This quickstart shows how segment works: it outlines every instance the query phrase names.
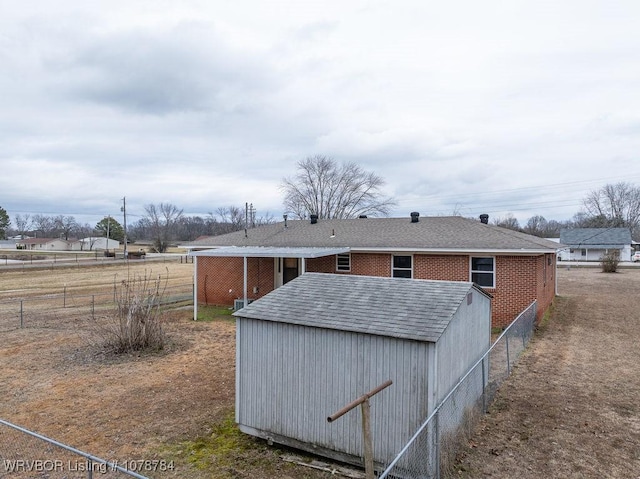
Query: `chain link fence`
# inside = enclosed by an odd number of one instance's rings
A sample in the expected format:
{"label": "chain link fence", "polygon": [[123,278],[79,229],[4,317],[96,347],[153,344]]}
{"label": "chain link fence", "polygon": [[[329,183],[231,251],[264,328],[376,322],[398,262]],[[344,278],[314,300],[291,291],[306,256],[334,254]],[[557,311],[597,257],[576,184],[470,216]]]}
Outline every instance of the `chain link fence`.
{"label": "chain link fence", "polygon": [[378,478],[383,479],[407,479],[453,477],[457,452],[467,443],[479,418],[484,414],[492,401],[499,386],[509,375],[519,356],[526,347],[533,334],[536,322],[537,304],[535,301],[518,316],[502,333],[483,356],[467,373],[435,409],[396,457],[392,460]]}
{"label": "chain link fence", "polygon": [[108,461],[86,453],[8,422],[0,419],[0,478],[8,477],[19,479],[25,478],[68,479],[90,479],[94,478],[117,479],[124,479],[132,477],[140,479],[147,479],[151,476],[157,477],[173,469],[173,463],[166,461]]}
{"label": "chain link fence", "polygon": [[[81,327],[82,320],[95,319],[100,316],[111,313],[117,304],[118,296],[117,286],[115,284],[111,290],[89,294],[79,294],[69,293],[65,288],[61,293],[27,297],[19,299],[0,300],[0,332],[22,328],[44,328],[65,329]],[[163,291],[161,306],[193,305],[193,284],[179,286],[167,287]]]}

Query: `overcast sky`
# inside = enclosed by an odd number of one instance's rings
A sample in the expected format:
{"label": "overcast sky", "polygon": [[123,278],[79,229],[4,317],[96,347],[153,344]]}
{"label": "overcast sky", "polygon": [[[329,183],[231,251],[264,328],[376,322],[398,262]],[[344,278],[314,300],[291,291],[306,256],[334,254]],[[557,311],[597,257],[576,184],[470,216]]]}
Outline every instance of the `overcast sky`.
{"label": "overcast sky", "polygon": [[640,182],[640,3],[636,0],[486,1],[272,1],[0,0],[0,204],[14,220],[15,214],[74,215],[80,222],[94,224],[106,215],[118,216],[125,196],[129,222],[140,218],[147,203],[171,202],[190,215],[204,215],[220,207],[253,203],[259,215],[282,216],[281,179],[294,174],[297,160],[318,154],[356,163],[386,179],[384,193],[399,203],[391,216],[433,215],[489,213],[493,218],[512,213],[523,223],[537,213],[549,219],[571,219],[587,192],[618,181]]}

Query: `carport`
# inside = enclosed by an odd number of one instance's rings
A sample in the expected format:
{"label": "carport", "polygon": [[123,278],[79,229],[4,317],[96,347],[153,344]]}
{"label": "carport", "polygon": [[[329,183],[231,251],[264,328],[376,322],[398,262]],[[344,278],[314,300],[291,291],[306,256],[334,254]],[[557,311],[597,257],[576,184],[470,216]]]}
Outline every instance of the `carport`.
{"label": "carport", "polygon": [[239,257],[243,258],[243,304],[248,305],[248,286],[247,282],[248,272],[248,258],[296,258],[300,260],[300,269],[299,274],[304,274],[306,267],[306,260],[351,252],[349,247],[335,247],[331,248],[325,247],[270,247],[249,246],[245,247],[226,247],[197,251],[190,251],[188,255],[194,257],[194,320],[197,320],[198,304],[198,257]]}

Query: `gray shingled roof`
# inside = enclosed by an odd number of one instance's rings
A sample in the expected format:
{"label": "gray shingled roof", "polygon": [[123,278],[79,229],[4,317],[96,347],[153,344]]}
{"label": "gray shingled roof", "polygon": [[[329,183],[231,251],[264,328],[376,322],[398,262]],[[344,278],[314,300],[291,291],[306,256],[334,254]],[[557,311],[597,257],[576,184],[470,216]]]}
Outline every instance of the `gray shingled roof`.
{"label": "gray shingled roof", "polygon": [[632,241],[631,232],[629,228],[575,228],[571,229],[562,229],[560,235],[560,242],[570,247],[590,247],[595,249],[618,248],[622,247],[626,245],[631,245]]}
{"label": "gray shingled roof", "polygon": [[408,218],[379,218],[320,220],[315,225],[306,220],[288,220],[286,229],[284,222],[261,226],[247,230],[247,235],[242,231],[201,239],[186,246],[200,248],[226,246],[306,247],[349,247],[353,250],[394,249],[471,251],[484,250],[507,250],[512,253],[543,252],[555,252],[559,246],[557,243],[541,238],[462,217],[421,217],[418,223],[414,223]]}
{"label": "gray shingled roof", "polygon": [[432,342],[436,342],[443,333],[461,304],[472,290],[483,296],[488,296],[469,282],[419,280],[319,273],[305,273],[233,314],[240,317],[361,333]]}

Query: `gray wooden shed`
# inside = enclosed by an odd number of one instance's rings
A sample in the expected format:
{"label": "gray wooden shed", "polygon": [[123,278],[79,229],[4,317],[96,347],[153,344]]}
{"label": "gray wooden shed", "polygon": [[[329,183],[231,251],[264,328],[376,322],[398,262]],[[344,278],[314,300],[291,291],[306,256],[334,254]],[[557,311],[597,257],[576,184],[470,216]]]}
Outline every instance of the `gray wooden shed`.
{"label": "gray wooden shed", "polygon": [[306,273],[237,312],[236,419],[242,432],[338,460],[360,465],[363,450],[360,411],[354,410],[332,423],[327,422],[328,416],[390,378],[394,383],[370,400],[375,462],[385,463],[391,460],[449,391],[489,347],[491,330],[491,298],[473,283],[313,273]]}

